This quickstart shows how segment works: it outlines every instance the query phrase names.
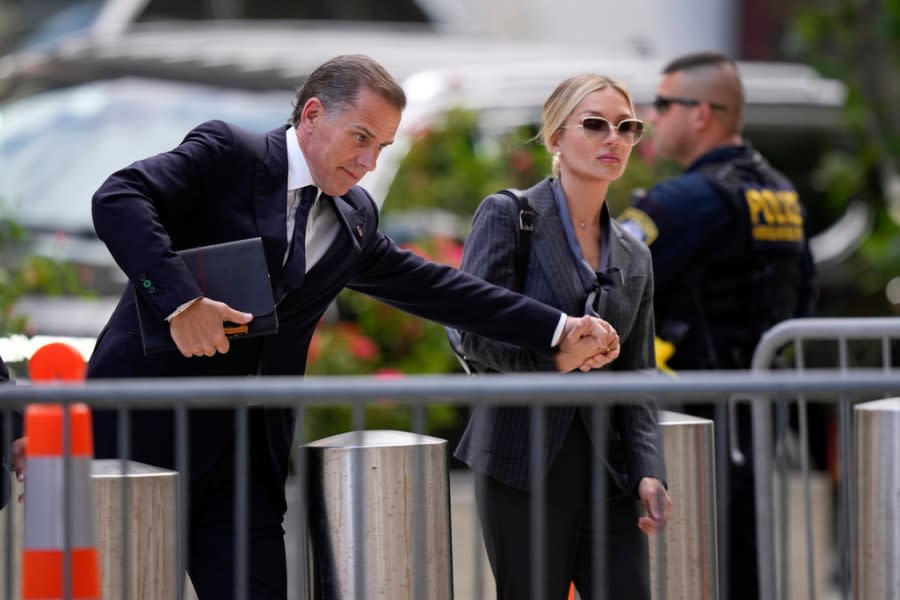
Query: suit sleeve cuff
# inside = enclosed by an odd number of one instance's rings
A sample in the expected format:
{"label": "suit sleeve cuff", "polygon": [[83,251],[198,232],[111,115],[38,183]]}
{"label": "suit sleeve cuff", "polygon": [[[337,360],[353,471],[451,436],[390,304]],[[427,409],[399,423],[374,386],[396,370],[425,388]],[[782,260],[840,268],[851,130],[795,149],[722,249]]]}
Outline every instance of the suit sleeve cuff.
{"label": "suit sleeve cuff", "polygon": [[165,320],[169,323],[176,316],[183,312],[203,296],[199,296],[182,304],[175,309],[171,314],[167,316]]}
{"label": "suit sleeve cuff", "polygon": [[565,326],[567,318],[567,313],[561,313],[560,317],[551,342],[551,347],[557,347],[561,339]]}

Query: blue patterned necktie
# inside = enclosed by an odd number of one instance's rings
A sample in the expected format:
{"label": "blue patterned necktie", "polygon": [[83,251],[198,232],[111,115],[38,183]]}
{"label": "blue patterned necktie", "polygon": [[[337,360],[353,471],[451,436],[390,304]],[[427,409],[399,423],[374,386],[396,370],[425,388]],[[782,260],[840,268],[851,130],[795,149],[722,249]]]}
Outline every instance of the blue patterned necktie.
{"label": "blue patterned necktie", "polygon": [[299,189],[300,201],[296,209],[294,227],[291,246],[287,260],[282,271],[282,279],[277,296],[280,297],[300,286],[304,279],[306,269],[305,258],[305,238],[308,219],[311,210],[319,191],[316,186],[312,185]]}

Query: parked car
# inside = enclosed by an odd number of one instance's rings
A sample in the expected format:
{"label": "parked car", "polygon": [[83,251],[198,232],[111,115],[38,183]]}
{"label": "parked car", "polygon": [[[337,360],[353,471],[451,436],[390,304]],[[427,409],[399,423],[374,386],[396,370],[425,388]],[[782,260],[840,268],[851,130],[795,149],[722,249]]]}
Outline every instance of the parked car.
{"label": "parked car", "polygon": [[[265,130],[284,120],[292,96],[291,92],[261,92],[220,88],[134,77],[106,79],[38,93],[0,106],[0,205],[5,213],[28,232],[27,243],[4,249],[10,264],[28,254],[38,254],[70,265],[77,273],[79,287],[90,294],[84,297],[31,294],[20,300],[15,309],[29,320],[28,332],[50,336],[67,335],[86,354],[115,305],[126,279],[94,232],[89,202],[94,191],[111,172],[133,161],[174,147],[191,127],[214,116],[235,122],[250,129]],[[0,355],[12,362],[34,351],[34,342],[22,350],[0,346]]]}

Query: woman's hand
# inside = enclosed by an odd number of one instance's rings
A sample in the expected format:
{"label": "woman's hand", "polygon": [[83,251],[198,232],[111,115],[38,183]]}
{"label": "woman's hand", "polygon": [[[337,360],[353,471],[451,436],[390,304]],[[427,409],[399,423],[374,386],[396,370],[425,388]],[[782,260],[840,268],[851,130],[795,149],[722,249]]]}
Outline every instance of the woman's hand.
{"label": "woman's hand", "polygon": [[646,535],[652,535],[664,529],[671,515],[672,509],[672,503],[662,482],[655,478],[645,477],[639,482],[638,494],[646,514],[638,519],[638,526]]}

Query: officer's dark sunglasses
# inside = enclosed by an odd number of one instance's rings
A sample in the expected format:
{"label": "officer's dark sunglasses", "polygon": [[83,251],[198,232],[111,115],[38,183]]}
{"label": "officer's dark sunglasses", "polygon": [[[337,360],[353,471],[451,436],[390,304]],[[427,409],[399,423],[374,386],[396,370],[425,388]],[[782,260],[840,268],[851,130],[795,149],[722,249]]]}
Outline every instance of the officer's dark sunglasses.
{"label": "officer's dark sunglasses", "polygon": [[680,97],[675,97],[657,96],[652,104],[653,108],[660,114],[666,113],[673,104],[677,104],[685,106],[696,106],[702,103],[708,104],[712,109],[717,110],[726,111],[727,107],[723,104],[705,101],[697,99]]}

